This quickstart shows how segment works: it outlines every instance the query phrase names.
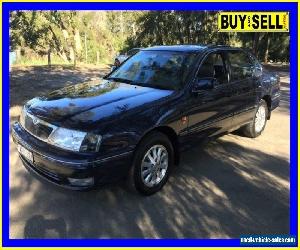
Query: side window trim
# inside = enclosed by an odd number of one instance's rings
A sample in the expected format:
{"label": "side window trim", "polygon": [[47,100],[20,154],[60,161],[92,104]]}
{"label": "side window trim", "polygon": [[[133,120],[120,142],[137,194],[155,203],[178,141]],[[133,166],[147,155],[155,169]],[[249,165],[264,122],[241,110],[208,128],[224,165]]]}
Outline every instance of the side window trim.
{"label": "side window trim", "polygon": [[233,82],[232,71],[232,67],[231,62],[229,58],[229,53],[232,51],[238,51],[235,49],[229,49],[225,51],[225,55],[228,66],[229,74],[229,78],[228,82],[231,84],[237,82],[236,80],[234,81]]}
{"label": "side window trim", "polygon": [[231,76],[231,72],[230,63],[228,59],[227,50],[222,50],[220,51],[222,58],[225,69],[225,73],[227,77],[226,81],[227,80],[228,81],[224,84],[229,84],[230,82]]}
{"label": "side window trim", "polygon": [[[223,66],[225,70],[225,73],[228,74],[229,74],[226,63],[226,59],[224,55],[225,50],[224,52],[224,50],[217,49],[219,50],[212,50],[207,52],[200,61],[197,67],[197,69],[194,76],[194,80],[193,80],[194,82],[197,78],[198,74],[200,70],[200,69],[207,58],[212,54],[220,54],[220,55],[222,59]],[[219,85],[224,85],[222,84],[221,84]],[[225,84],[227,84],[226,82]],[[228,82],[229,84],[229,81]]]}

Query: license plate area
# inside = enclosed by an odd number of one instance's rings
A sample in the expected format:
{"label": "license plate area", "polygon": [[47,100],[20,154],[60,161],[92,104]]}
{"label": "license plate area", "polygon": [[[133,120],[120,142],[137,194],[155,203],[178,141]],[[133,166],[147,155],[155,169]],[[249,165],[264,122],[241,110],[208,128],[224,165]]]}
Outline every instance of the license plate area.
{"label": "license plate area", "polygon": [[18,145],[17,148],[19,153],[26,159],[32,163],[33,163],[33,156],[32,152],[31,152],[24,147],[20,145]]}

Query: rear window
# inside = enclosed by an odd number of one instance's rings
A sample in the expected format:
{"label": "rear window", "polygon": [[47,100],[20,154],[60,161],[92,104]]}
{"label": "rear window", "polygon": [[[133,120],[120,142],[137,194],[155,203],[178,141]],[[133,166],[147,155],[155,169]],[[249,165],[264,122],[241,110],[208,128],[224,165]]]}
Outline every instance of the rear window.
{"label": "rear window", "polygon": [[231,75],[231,79],[234,81],[242,80],[248,77],[251,77],[252,75],[252,63],[250,59],[246,53],[242,51],[229,51],[228,53],[228,57],[231,67],[232,74]]}

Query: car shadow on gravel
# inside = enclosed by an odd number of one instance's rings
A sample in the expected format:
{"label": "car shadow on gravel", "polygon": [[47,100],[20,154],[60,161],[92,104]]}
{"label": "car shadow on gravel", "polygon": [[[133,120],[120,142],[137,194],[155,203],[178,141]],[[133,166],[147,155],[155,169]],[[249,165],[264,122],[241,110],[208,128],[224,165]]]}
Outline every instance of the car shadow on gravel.
{"label": "car shadow on gravel", "polygon": [[[123,182],[116,184],[111,184],[90,192],[76,192],[59,189],[49,184],[39,183],[25,171],[19,171],[17,175],[22,180],[21,185],[10,188],[10,199],[17,200],[31,193],[31,200],[27,205],[22,207],[23,216],[26,221],[24,228],[24,238],[236,238],[243,234],[288,234],[289,230],[289,162],[285,159],[267,154],[260,151],[243,147],[235,143],[220,138],[203,146],[197,146],[183,153],[181,164],[175,168],[169,181],[162,191],[147,198],[127,191]],[[11,218],[11,223],[16,219]]]}

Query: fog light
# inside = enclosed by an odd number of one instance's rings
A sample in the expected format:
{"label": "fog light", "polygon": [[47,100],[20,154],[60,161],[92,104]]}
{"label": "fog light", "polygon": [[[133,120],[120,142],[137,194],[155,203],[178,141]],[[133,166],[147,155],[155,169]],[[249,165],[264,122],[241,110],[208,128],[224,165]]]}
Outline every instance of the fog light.
{"label": "fog light", "polygon": [[80,178],[82,179],[68,178],[68,179],[71,185],[78,186],[90,186],[94,184],[94,178],[92,177],[88,177],[90,178]]}

